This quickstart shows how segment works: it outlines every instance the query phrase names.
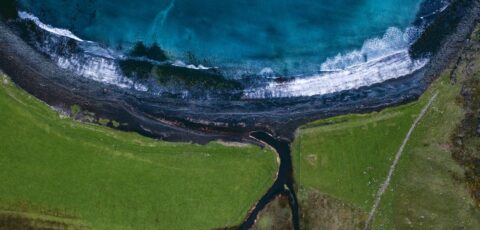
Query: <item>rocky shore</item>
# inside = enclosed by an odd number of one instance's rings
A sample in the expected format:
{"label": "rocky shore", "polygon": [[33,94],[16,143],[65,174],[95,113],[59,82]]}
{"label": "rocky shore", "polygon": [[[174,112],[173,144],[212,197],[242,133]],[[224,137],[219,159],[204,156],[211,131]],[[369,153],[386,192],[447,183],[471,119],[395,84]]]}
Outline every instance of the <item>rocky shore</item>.
{"label": "rocky shore", "polygon": [[[418,55],[434,53],[426,67],[408,76],[367,87],[322,96],[253,100],[242,99],[228,100],[183,100],[176,98],[160,97],[106,85],[83,78],[60,68],[26,43],[4,22],[0,23],[0,67],[21,87],[50,105],[68,111],[72,105],[78,105],[83,109],[94,113],[97,118],[105,117],[125,125],[117,127],[123,130],[135,131],[144,135],[172,141],[192,141],[202,143],[218,138],[242,140],[248,138],[248,133],[256,130],[267,131],[283,138],[292,139],[294,130],[301,124],[321,118],[349,113],[364,113],[411,101],[419,97],[433,79],[443,70],[450,60],[455,59],[459,49],[463,47],[479,16],[480,9],[478,0],[457,0],[452,3],[423,34],[412,47],[411,54]],[[433,40],[438,41],[434,48],[425,45],[425,41]],[[448,22],[449,19],[454,20],[447,29],[443,23]],[[453,32],[443,34],[448,29]],[[449,28],[456,25],[456,30]]]}
{"label": "rocky shore", "polygon": [[451,145],[452,156],[455,161],[465,169],[464,178],[458,178],[465,183],[477,205],[480,207],[480,152],[478,151],[480,147],[479,143],[480,137],[480,77],[479,72],[480,66],[478,61],[480,60],[479,54],[480,48],[480,31],[478,28],[474,33],[471,40],[465,48],[461,56],[459,57],[451,74],[451,78],[452,82],[459,82],[462,86],[461,94],[457,99],[463,106],[465,117],[457,127],[455,131],[451,136]]}

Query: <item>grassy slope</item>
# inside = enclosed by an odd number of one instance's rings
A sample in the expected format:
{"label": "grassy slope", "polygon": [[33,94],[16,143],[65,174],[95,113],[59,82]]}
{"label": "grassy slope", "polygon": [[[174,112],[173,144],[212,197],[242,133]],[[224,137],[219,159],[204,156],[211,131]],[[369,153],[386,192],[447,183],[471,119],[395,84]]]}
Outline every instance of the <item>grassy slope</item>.
{"label": "grassy slope", "polygon": [[277,167],[274,153],[251,146],[242,148],[228,147],[217,143],[213,143],[203,146],[181,143],[168,143],[148,139],[132,133],[125,133],[98,126],[78,123],[68,118],[61,118],[47,106],[17,88],[4,77],[0,75],[0,209],[77,217],[96,229],[205,229],[228,226],[239,224],[253,205],[272,183]]}
{"label": "grassy slope", "polygon": [[456,102],[460,91],[460,84],[451,85],[448,74],[444,74],[440,79],[433,83],[429,90],[416,102],[402,106],[364,115],[349,115],[318,121],[301,128],[293,148],[297,179],[301,189],[300,197],[307,191],[315,190],[320,191],[365,211],[370,211],[374,195],[385,178],[394,155],[418,113],[435,91],[439,92],[439,96],[412,134],[395,173],[390,187],[383,199],[374,225],[374,229],[405,229],[409,228],[420,229],[451,229],[457,227],[471,228],[480,225],[480,211],[476,210],[463,184],[453,178],[462,178],[463,170],[453,160],[448,148],[452,131],[461,120],[463,115],[461,105]]}
{"label": "grassy slope", "polygon": [[434,86],[440,93],[437,99],[432,105],[432,107],[414,131],[405,149],[389,188],[385,194],[376,218],[374,229],[391,229],[395,228],[402,229],[471,229],[480,226],[480,211],[476,209],[464,184],[454,178],[462,178],[464,171],[452,158],[449,148],[450,144],[450,136],[464,115],[460,104],[455,102],[460,92],[460,84],[453,86],[448,82],[448,76],[444,76],[442,81]]}
{"label": "grassy slope", "polygon": [[302,127],[293,145],[293,151],[296,179],[303,189],[315,189],[341,200],[349,204],[366,211],[372,206],[373,197],[386,176],[391,162],[412,123],[426,101],[422,100],[410,104],[373,113],[360,115],[346,115],[318,121]]}
{"label": "grassy slope", "polygon": [[[438,86],[439,97],[425,117],[423,122],[419,124],[405,150],[405,154],[400,163],[396,174],[392,181],[391,188],[386,194],[379,211],[375,224],[375,229],[389,229],[393,228],[404,229],[477,229],[480,225],[480,209],[476,207],[470,195],[465,187],[464,178],[465,169],[459,166],[452,158],[452,135],[464,117],[462,106],[463,97],[459,95],[461,84],[475,84],[471,79],[480,78],[480,57],[477,52],[480,41],[479,26],[472,39],[471,46],[467,46],[462,54],[462,58],[455,72],[458,83],[454,86],[444,83]],[[476,143],[463,143],[468,148],[478,148]],[[446,70],[448,74],[452,70]],[[472,138],[473,141],[479,138]]]}

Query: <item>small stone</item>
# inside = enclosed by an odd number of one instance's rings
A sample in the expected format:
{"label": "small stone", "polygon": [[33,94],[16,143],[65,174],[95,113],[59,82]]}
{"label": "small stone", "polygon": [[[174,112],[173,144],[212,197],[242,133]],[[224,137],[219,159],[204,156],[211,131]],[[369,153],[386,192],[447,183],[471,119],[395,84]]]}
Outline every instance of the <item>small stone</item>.
{"label": "small stone", "polygon": [[457,139],[456,142],[456,143],[458,146],[462,146],[463,144],[462,140],[461,139]]}

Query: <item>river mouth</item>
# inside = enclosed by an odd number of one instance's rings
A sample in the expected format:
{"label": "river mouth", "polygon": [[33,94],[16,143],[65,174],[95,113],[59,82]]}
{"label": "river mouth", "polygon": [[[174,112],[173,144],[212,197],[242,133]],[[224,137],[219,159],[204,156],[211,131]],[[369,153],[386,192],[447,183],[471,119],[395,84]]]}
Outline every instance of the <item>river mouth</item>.
{"label": "river mouth", "polygon": [[267,204],[271,202],[276,196],[284,196],[288,197],[289,202],[292,213],[292,227],[296,230],[300,230],[299,217],[299,213],[298,202],[294,186],[293,169],[291,155],[290,142],[287,140],[279,138],[274,138],[271,134],[264,132],[255,132],[251,132],[250,137],[274,149],[280,160],[279,171],[278,169],[277,177],[273,184],[264,196],[261,198],[242,225],[238,228],[244,230],[251,228],[257,220],[259,212],[263,210]]}
{"label": "river mouth", "polygon": [[[42,22],[34,15],[20,12],[17,19],[7,20],[7,24],[2,26],[2,58],[2,69],[8,74],[23,88],[51,105],[66,109],[75,104],[94,112],[99,116],[109,117],[126,125],[119,128],[167,140],[194,140],[202,143],[220,136],[239,136],[243,140],[253,131],[267,131],[273,135],[291,139],[296,128],[300,125],[313,120],[336,115],[355,112],[367,112],[414,100],[420,96],[434,77],[441,72],[466,39],[476,17],[477,7],[476,1],[454,1],[437,13],[432,13],[442,5],[436,0],[424,1],[418,14],[431,13],[420,17],[430,22],[418,39],[409,47],[408,54],[398,51],[394,56],[413,58],[419,60],[428,56],[429,62],[424,66],[400,78],[386,79],[373,74],[371,79],[383,79],[384,81],[361,87],[308,96],[267,97],[253,98],[246,97],[245,87],[256,90],[255,86],[282,90],[304,85],[313,85],[315,89],[324,90],[320,85],[330,82],[324,78],[315,78],[313,82],[304,79],[297,79],[303,84],[295,84],[295,80],[279,79],[268,82],[258,80],[233,82],[227,79],[217,70],[205,69],[200,66],[187,66],[176,63],[154,61],[140,57],[131,59],[123,57],[120,61],[131,60],[136,71],[144,71],[142,63],[147,63],[147,73],[151,68],[158,72],[165,73],[164,81],[171,82],[175,77],[187,85],[191,86],[191,91],[181,87],[173,87],[173,91],[166,90],[152,91],[146,86],[159,87],[158,81],[151,79],[133,79],[118,75],[116,53],[97,43],[85,41],[66,30],[50,27]],[[214,81],[219,85],[208,91],[189,83],[191,79],[212,86]],[[387,64],[394,69],[399,59],[386,57]],[[439,41],[428,45],[421,45],[429,40]],[[151,56],[149,52],[152,48],[147,47],[143,52]],[[345,74],[346,78],[333,79],[359,79]],[[298,92],[309,92],[301,86]],[[420,24],[424,21],[420,19],[413,24]],[[254,92],[265,92],[269,91],[260,89]],[[375,66],[379,62],[367,64]],[[206,134],[211,137],[200,138]],[[404,71],[393,71],[400,74]],[[456,31],[450,28],[457,27]]]}
{"label": "river mouth", "polygon": [[[68,108],[73,104],[78,104],[101,115],[130,124],[124,129],[169,140],[183,136],[180,140],[188,140],[187,135],[174,133],[189,130],[239,134],[246,138],[249,132],[259,130],[268,131],[275,135],[291,138],[297,126],[307,121],[349,112],[361,112],[402,103],[416,99],[426,87],[429,81],[424,76],[431,69],[428,65],[436,64],[435,57],[426,52],[413,60],[406,45],[411,38],[399,29],[389,29],[384,37],[367,42],[360,56],[364,56],[373,43],[386,47],[388,55],[382,55],[378,58],[343,70],[329,72],[324,75],[291,79],[287,78],[268,78],[255,76],[242,79],[230,79],[218,69],[211,69],[202,65],[189,65],[175,61],[167,60],[158,47],[139,44],[127,55],[115,51],[98,43],[85,40],[68,30],[52,27],[36,16],[27,12],[19,11],[17,20],[11,20],[7,23],[17,36],[21,37],[34,51],[25,52],[25,58],[33,59],[33,65],[41,65],[45,72],[50,72],[40,63],[45,56],[53,65],[48,69],[55,69],[55,77],[50,73],[41,74],[46,78],[35,81],[54,81],[66,89],[60,92],[58,87],[44,88],[26,81],[22,86],[39,95],[52,94],[51,98],[53,105]],[[428,17],[420,16],[412,25],[424,26],[431,25],[435,18],[448,16],[442,1],[431,0],[423,2],[418,14],[430,13]],[[75,90],[75,97],[85,98],[78,102],[61,102],[53,95],[60,94],[62,98],[70,98],[68,90]],[[102,102],[112,106],[119,103],[122,107],[115,110],[127,110],[130,117],[113,113],[114,109],[105,110],[102,106]],[[328,68],[332,68],[338,60],[355,59],[356,55],[340,55],[338,59],[332,60]],[[160,127],[151,127],[155,121],[162,123],[162,126],[172,126],[171,133],[162,131]],[[131,121],[132,117],[142,117],[153,122],[149,125],[141,124],[137,121]],[[35,51],[43,56],[28,54]],[[91,93],[98,89],[101,93]]]}

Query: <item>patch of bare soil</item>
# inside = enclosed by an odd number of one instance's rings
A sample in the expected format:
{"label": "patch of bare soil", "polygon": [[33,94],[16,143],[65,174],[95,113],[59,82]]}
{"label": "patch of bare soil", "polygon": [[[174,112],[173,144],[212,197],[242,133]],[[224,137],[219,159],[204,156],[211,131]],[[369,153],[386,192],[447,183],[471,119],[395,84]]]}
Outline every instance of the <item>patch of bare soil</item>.
{"label": "patch of bare soil", "polygon": [[368,213],[348,205],[340,201],[315,191],[308,191],[304,200],[302,199],[300,208],[301,210],[301,228],[307,230],[336,230],[363,229],[365,222],[367,219]]}
{"label": "patch of bare soil", "polygon": [[24,215],[24,214],[12,212],[0,212],[0,229],[11,230],[16,230],[14,229],[23,230],[85,230],[89,229],[88,227],[80,224],[77,224],[71,221],[62,221],[61,218],[48,218],[41,216]]}
{"label": "patch of bare soil", "polygon": [[219,140],[221,141],[215,141],[218,143],[227,147],[236,147],[240,148],[249,147],[250,145],[245,143],[237,142],[231,142],[223,141]]}
{"label": "patch of bare soil", "polygon": [[262,210],[258,217],[258,219],[255,224],[252,228],[252,230],[286,230],[293,229],[291,210],[287,196],[278,196],[266,206],[264,210]]}

